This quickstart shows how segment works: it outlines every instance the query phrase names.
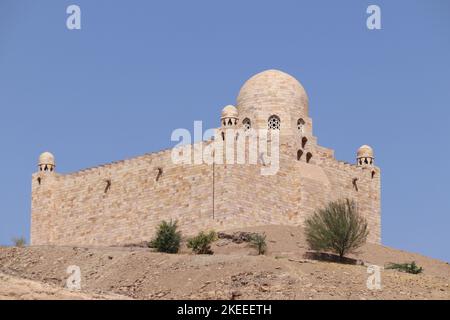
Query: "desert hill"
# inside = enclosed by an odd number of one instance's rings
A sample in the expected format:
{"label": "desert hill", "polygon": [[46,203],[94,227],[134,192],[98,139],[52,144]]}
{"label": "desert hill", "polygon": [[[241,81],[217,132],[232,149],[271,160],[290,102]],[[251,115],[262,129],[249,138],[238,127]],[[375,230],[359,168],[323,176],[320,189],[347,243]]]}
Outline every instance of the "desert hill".
{"label": "desert hill", "polygon": [[[381,270],[382,290],[368,290],[366,284],[368,275],[366,266],[343,264],[306,259],[305,254],[308,250],[300,228],[284,226],[266,226],[226,231],[230,235],[238,232],[265,232],[267,236],[268,252],[265,256],[257,256],[255,250],[245,242],[239,243],[239,239],[220,239],[213,245],[214,255],[193,255],[184,247],[181,253],[172,255],[152,252],[151,249],[134,246],[93,248],[79,247],[53,247],[49,246],[16,248],[12,247],[0,247],[0,299],[213,299],[450,299],[450,264],[416,254],[374,244],[366,244],[354,258],[368,264],[383,266],[391,262],[401,263],[414,261],[425,269],[422,274],[414,275],[392,270]],[[66,270],[69,265],[78,265],[81,269],[81,292],[71,292],[63,287],[67,278]]]}

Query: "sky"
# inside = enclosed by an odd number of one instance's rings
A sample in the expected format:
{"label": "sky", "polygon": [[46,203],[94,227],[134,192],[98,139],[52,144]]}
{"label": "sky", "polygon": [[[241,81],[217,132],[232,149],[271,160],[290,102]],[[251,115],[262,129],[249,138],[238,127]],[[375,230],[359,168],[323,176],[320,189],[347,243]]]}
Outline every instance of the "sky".
{"label": "sky", "polygon": [[[361,0],[324,1],[210,0],[173,1],[75,0],[0,0],[0,244],[11,244],[11,237],[30,236],[31,174],[37,170],[38,155],[44,151],[51,151],[56,157],[58,173],[66,173],[170,147],[177,143],[170,140],[172,131],[177,128],[193,129],[194,120],[202,120],[205,129],[219,126],[221,108],[228,104],[234,104],[240,87],[250,76],[267,69],[279,69],[296,77],[304,85],[309,97],[309,111],[314,123],[314,133],[320,145],[334,149],[337,159],[354,163],[356,150],[364,143],[374,147],[377,166],[382,169],[382,244],[450,262],[450,172],[449,168],[450,150],[450,0],[401,1]],[[68,30],[66,8],[73,3],[81,7],[81,30]],[[366,8],[373,3],[381,8],[381,30],[368,30]]]}

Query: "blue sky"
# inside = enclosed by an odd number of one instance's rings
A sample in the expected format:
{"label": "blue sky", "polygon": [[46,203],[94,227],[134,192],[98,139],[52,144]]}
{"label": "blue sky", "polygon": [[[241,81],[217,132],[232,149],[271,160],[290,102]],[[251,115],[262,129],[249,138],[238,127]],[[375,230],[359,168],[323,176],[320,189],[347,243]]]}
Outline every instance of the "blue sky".
{"label": "blue sky", "polygon": [[[173,146],[170,136],[174,128],[192,128],[194,120],[203,120],[206,128],[218,126],[221,108],[227,104],[234,104],[239,88],[248,77],[265,69],[276,68],[291,74],[301,81],[309,95],[315,134],[321,145],[335,149],[338,159],[353,163],[357,147],[368,143],[375,149],[377,165],[382,168],[382,244],[450,261],[449,139],[450,135],[450,2],[446,0],[420,1],[264,1],[210,1],[205,0],[175,1],[0,0],[0,7],[0,172],[0,243],[8,245],[13,236],[29,236],[31,174],[36,170],[39,153],[48,150],[55,154],[58,172],[69,172]],[[366,7],[371,4],[380,5],[382,15],[382,30],[369,31],[366,27]],[[82,13],[82,30],[69,31],[66,27],[66,8],[71,4],[80,5]]]}

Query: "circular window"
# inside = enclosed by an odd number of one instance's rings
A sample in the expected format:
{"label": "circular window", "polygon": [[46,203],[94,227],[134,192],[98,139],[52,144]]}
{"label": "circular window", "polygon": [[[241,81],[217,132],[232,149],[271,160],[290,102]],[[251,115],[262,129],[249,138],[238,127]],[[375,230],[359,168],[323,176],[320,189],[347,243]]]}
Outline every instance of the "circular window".
{"label": "circular window", "polygon": [[272,130],[279,130],[280,128],[280,118],[278,116],[274,115],[270,117],[268,121],[268,128]]}

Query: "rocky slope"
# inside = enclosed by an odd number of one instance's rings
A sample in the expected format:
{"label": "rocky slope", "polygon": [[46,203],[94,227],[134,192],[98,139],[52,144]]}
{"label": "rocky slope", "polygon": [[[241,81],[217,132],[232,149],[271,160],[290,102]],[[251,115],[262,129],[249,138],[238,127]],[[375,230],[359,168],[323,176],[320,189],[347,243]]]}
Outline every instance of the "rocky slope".
{"label": "rocky slope", "polygon": [[[382,290],[369,290],[366,285],[368,275],[366,265],[350,265],[304,259],[307,248],[300,228],[281,226],[268,226],[244,230],[252,232],[263,232],[267,233],[268,253],[264,256],[257,256],[254,249],[245,242],[239,243],[232,239],[221,239],[214,244],[214,255],[192,255],[185,247],[180,254],[174,255],[155,253],[149,249],[134,247],[83,248],[77,247],[30,247],[20,248],[0,247],[0,299],[120,299],[124,298],[147,299],[450,299],[450,264],[441,261],[379,245],[368,244],[354,257],[368,264],[383,266],[390,262],[415,262],[424,268],[424,273],[417,275],[408,274],[392,270],[381,270]],[[67,277],[66,270],[69,265],[78,265],[81,270],[81,292],[70,292],[64,288]],[[237,230],[226,232],[230,235]]]}

